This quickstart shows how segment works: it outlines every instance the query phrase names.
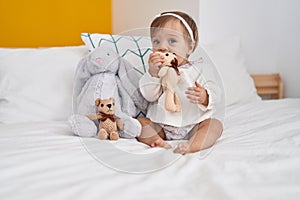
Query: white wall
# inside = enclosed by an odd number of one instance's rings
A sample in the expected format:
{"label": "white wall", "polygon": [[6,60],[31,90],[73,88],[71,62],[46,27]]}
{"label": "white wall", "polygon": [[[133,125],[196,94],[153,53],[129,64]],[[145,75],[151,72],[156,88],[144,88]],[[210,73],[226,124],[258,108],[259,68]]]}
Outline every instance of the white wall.
{"label": "white wall", "polygon": [[[154,18],[157,15],[164,11],[179,10],[183,11],[187,13],[194,18],[197,23],[199,12],[199,0],[187,0],[189,1],[181,0],[121,0],[112,0],[112,4],[113,16],[112,18],[113,22],[113,33],[118,34],[116,33],[121,33],[129,31],[133,29],[149,27],[151,22]],[[148,31],[146,34],[148,35]]]}
{"label": "white wall", "polygon": [[300,97],[300,56],[298,52],[300,52],[300,0],[207,0],[200,0],[199,9],[199,32],[202,42],[207,43],[223,39],[230,35],[238,35],[241,37],[242,49],[249,67],[248,70],[251,73],[273,73],[278,72],[281,74],[284,84],[284,97]]}

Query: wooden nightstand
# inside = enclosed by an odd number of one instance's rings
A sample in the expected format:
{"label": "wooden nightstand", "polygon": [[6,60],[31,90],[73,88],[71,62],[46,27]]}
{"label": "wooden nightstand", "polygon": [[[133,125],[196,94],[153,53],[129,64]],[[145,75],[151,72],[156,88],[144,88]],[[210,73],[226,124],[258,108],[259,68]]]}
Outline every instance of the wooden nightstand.
{"label": "wooden nightstand", "polygon": [[254,81],[257,92],[263,99],[279,99],[283,98],[283,84],[279,74],[253,74],[255,75],[251,75]]}

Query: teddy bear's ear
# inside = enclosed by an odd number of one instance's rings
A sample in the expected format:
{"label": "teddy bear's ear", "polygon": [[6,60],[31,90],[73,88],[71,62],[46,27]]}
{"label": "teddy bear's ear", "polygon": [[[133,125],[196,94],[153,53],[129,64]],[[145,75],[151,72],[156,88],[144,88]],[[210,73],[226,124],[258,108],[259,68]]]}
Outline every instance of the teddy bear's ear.
{"label": "teddy bear's ear", "polygon": [[112,97],[110,97],[109,100],[110,100],[114,102],[115,102],[115,99]]}
{"label": "teddy bear's ear", "polygon": [[95,101],[95,106],[99,106],[99,105],[101,101],[100,97],[99,99],[98,97]]}
{"label": "teddy bear's ear", "polygon": [[176,57],[171,61],[172,66],[173,66],[177,67],[178,65],[178,61]]}

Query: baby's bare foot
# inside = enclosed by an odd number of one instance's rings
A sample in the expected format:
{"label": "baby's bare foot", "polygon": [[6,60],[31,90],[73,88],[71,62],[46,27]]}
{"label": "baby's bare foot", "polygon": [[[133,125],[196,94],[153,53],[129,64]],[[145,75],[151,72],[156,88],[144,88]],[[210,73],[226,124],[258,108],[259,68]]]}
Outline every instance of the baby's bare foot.
{"label": "baby's bare foot", "polygon": [[190,144],[187,142],[180,142],[174,150],[174,151],[172,152],[177,153],[184,155],[191,152],[190,149]]}
{"label": "baby's bare foot", "polygon": [[153,143],[152,142],[150,146],[153,147],[161,147],[166,149],[170,149],[171,147],[171,145],[169,144],[161,138],[156,139]]}

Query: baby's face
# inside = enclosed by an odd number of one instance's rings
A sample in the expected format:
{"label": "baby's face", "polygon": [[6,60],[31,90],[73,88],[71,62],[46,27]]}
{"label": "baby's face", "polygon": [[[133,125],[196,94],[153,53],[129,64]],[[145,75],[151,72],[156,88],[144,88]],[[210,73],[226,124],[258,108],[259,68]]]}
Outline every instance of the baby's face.
{"label": "baby's face", "polygon": [[187,63],[188,54],[189,56],[192,52],[193,48],[192,44],[190,44],[184,36],[184,28],[180,23],[178,20],[170,20],[162,27],[157,29],[151,39],[152,42],[153,52],[160,51],[169,51],[175,53],[177,56],[179,66]]}

